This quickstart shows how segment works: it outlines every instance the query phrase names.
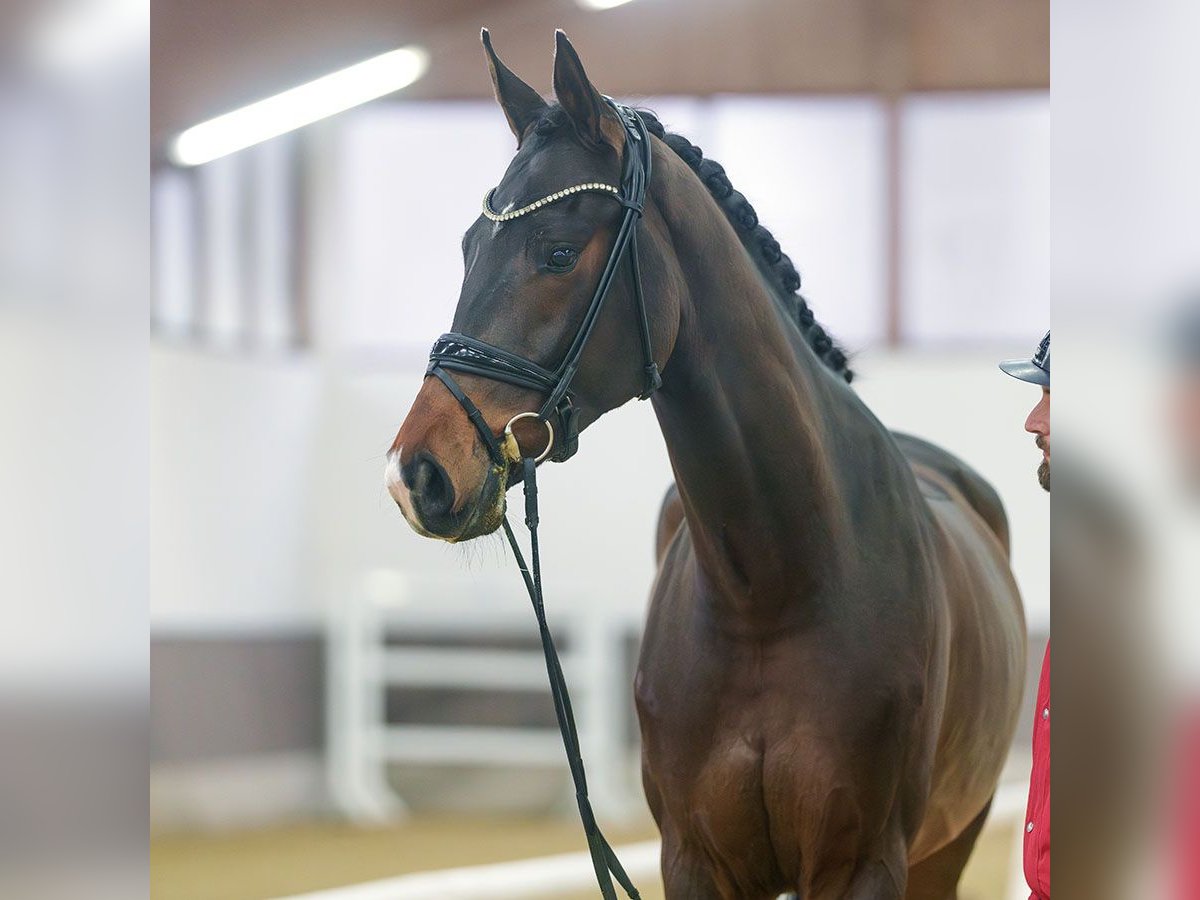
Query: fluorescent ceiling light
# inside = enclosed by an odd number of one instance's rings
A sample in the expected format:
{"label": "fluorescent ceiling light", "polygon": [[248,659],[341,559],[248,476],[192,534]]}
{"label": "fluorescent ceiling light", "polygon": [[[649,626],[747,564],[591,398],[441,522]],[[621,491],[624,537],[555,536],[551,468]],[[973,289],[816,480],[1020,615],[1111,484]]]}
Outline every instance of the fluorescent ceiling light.
{"label": "fluorescent ceiling light", "polygon": [[178,165],[191,166],[202,164],[291,131],[406,87],[422,76],[428,66],[428,54],[421,48],[410,45],[377,56],[194,126],[181,133],[171,144],[171,157]]}
{"label": "fluorescent ceiling light", "polygon": [[580,6],[595,10],[602,10],[617,7],[625,4],[631,2],[631,0],[577,0]]}

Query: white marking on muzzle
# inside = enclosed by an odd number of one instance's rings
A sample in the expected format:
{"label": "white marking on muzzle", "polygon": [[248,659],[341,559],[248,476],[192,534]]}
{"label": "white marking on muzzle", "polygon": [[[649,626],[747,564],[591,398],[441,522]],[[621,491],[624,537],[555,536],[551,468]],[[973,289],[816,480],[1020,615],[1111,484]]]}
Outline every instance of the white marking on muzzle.
{"label": "white marking on muzzle", "polygon": [[388,454],[384,477],[385,485],[390,495],[399,507],[402,514],[411,527],[423,536],[435,537],[424,529],[415,513],[412,502],[411,493],[404,483],[400,468],[400,460],[403,448],[399,447]]}

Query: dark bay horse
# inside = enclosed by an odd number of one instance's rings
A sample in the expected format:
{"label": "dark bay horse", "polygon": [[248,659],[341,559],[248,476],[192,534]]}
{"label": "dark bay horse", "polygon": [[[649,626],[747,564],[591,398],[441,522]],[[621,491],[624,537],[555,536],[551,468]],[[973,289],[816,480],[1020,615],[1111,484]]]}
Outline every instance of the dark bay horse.
{"label": "dark bay horse", "polygon": [[[964,464],[932,444],[888,432],[850,389],[846,357],[812,319],[794,267],[716,162],[642,112],[652,143],[653,173],[639,233],[650,347],[663,379],[652,401],[677,479],[659,522],[659,563],[636,682],[646,796],[663,837],[662,872],[668,898],[770,898],[789,890],[804,898],[952,898],[994,793],[1014,730],[1025,666],[1025,633],[1020,601],[1008,566],[1007,523],[996,492]],[[572,46],[558,34],[552,106],[506,68],[484,40],[497,97],[518,142],[518,151],[482,215],[464,237],[465,277],[452,328],[551,369],[568,351],[608,256],[622,208],[611,197],[584,190],[506,220],[492,210],[515,210],[580,183],[620,184],[624,131],[615,111],[590,83]],[[495,531],[519,468],[494,465],[480,436],[444,383],[427,377],[389,452],[388,487],[407,520],[420,533],[451,542]],[[619,277],[584,352],[571,390],[583,427],[643,391],[637,310],[628,277]],[[516,413],[539,409],[546,399],[535,390],[462,373],[457,379],[496,436]],[[522,451],[547,439],[532,415],[514,430]]]}

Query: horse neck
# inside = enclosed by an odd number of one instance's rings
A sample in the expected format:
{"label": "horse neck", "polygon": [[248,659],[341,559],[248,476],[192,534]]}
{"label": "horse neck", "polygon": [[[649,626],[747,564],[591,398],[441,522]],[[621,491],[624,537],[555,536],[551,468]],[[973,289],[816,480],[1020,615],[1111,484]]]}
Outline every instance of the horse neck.
{"label": "horse neck", "polygon": [[[715,203],[704,193],[672,211],[665,196],[658,199],[685,282],[677,339],[654,404],[675,473],[697,559],[714,597],[722,598],[736,614],[772,621],[796,596],[816,593],[827,579],[838,577],[841,549],[853,544],[849,506],[866,485],[854,483],[864,477],[839,459],[852,439],[872,445],[883,430],[838,376],[830,372],[782,317],[760,273]],[[853,450],[859,466],[870,449],[857,445]]]}

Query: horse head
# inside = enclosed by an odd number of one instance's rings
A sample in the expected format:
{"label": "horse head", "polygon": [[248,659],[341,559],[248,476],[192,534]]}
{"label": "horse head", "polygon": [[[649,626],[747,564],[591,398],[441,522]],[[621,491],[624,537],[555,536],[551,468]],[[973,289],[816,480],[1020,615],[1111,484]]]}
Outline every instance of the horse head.
{"label": "horse head", "polygon": [[[680,302],[669,237],[648,193],[630,217],[630,154],[656,142],[633,113],[608,101],[590,82],[575,50],[562,32],[557,32],[553,82],[557,103],[549,104],[498,59],[485,29],[482,39],[497,99],[518,142],[517,153],[462,240],[465,274],[450,333],[435,345],[430,370],[389,451],[385,481],[408,523],[421,534],[453,542],[492,533],[503,521],[505,489],[520,479],[522,455],[563,459],[574,451],[574,437],[602,414],[657,387],[657,366],[668,358],[678,330]],[[640,265],[619,265],[639,244],[623,254],[622,234],[628,228],[640,233]]]}

